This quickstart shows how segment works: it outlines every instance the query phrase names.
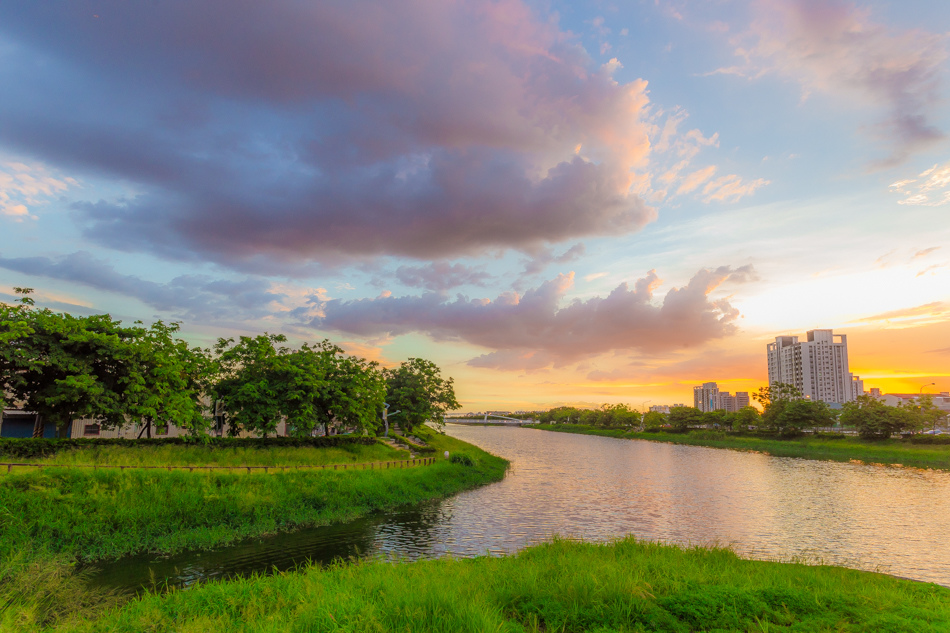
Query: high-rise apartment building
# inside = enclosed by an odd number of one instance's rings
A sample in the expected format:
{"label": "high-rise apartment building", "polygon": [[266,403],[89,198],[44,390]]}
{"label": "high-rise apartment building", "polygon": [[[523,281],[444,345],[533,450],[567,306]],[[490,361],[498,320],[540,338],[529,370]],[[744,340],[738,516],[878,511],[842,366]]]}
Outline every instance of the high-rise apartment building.
{"label": "high-rise apartment building", "polygon": [[694,407],[703,412],[713,411],[719,408],[719,391],[717,383],[713,382],[708,382],[694,388]]}
{"label": "high-rise apartment building", "polygon": [[708,382],[694,388],[694,407],[704,412],[719,410],[724,410],[728,412],[735,412],[750,404],[749,392],[738,392],[734,395],[719,390],[717,383],[713,382]]}
{"label": "high-rise apartment building", "polygon": [[830,403],[844,403],[854,400],[856,388],[854,384],[855,380],[849,370],[846,335],[834,335],[832,329],[808,330],[805,341],[799,341],[797,336],[786,336],[776,337],[775,342],[767,345],[769,384],[784,383],[794,386],[808,399]]}
{"label": "high-rise apartment building", "polygon": [[748,392],[738,392],[734,395],[731,395],[730,392],[719,392],[719,404],[718,409],[730,412],[736,412],[743,407],[750,406],[750,398]]}

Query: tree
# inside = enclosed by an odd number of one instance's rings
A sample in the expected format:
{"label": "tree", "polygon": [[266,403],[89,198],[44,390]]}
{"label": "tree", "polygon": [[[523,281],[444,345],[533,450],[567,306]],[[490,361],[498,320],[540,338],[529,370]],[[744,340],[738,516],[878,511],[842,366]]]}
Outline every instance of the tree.
{"label": "tree", "polygon": [[324,427],[324,435],[329,435],[330,424],[336,424],[353,427],[363,433],[374,432],[380,424],[379,413],[382,408],[387,388],[386,380],[377,363],[345,355],[344,350],[325,339],[314,347],[303,345],[302,353],[311,357],[311,367],[319,367],[322,374],[322,383],[312,394],[312,399],[309,404],[316,415],[315,423]]}
{"label": "tree", "polygon": [[430,361],[418,358],[411,358],[398,367],[385,370],[386,386],[386,399],[392,411],[400,410],[399,427],[409,430],[431,420],[440,426],[443,422],[446,411],[462,408],[455,396],[453,378],[443,379],[439,367]]}
{"label": "tree", "polygon": [[757,401],[767,410],[771,404],[779,402],[785,402],[802,398],[802,392],[792,385],[787,383],[773,383],[766,387],[761,387],[752,397]]}
{"label": "tree", "polygon": [[278,358],[287,351],[283,348],[279,350],[274,344],[286,342],[284,335],[271,335],[266,333],[252,338],[243,336],[236,343],[233,338],[219,340],[215,346],[217,371],[217,379],[212,390],[213,395],[222,402],[225,410],[225,418],[229,424],[229,434],[236,437],[242,430],[259,433],[264,437],[275,432],[282,413],[282,395],[279,385],[282,359]]}
{"label": "tree", "polygon": [[648,429],[651,428],[661,427],[662,425],[667,423],[667,419],[665,415],[657,411],[650,411],[644,414],[642,422],[644,428]]}
{"label": "tree", "polygon": [[933,396],[930,394],[921,394],[912,405],[912,409],[918,419],[919,428],[925,428],[929,427],[936,431],[936,423],[945,414],[933,402]]}
{"label": "tree", "polygon": [[243,337],[236,343],[231,339],[220,339],[217,346],[220,376],[213,390],[216,397],[222,401],[230,424],[229,433],[236,435],[242,430],[258,433],[265,437],[276,432],[278,423],[283,419],[290,434],[304,437],[320,427],[328,436],[333,425],[351,426],[362,432],[374,431],[378,425],[378,416],[385,392],[385,383],[377,364],[345,355],[342,349],[326,340],[315,345],[303,344],[298,351],[275,345],[286,341],[284,335],[265,335],[253,338]]}
{"label": "tree", "polygon": [[124,422],[125,387],[128,383],[128,341],[136,335],[131,328],[124,328],[107,314],[78,317],[45,309],[34,309],[29,288],[17,288],[16,292],[22,296],[18,306],[3,305],[0,314],[0,328],[3,344],[0,353],[0,376],[3,392],[26,408],[38,413],[33,436],[42,438],[47,423],[53,424],[61,437],[67,435],[72,421],[77,418],[89,418],[106,425],[119,426]]}
{"label": "tree", "polygon": [[769,418],[769,427],[782,435],[795,435],[806,429],[822,426],[830,426],[834,424],[834,415],[826,403],[820,401],[800,400],[780,401],[781,406],[776,415]]}
{"label": "tree", "polygon": [[17,342],[24,339],[33,333],[29,320],[31,306],[35,304],[29,295],[34,291],[30,288],[15,287],[14,292],[22,297],[15,306],[0,302],[0,407],[5,407],[7,403],[6,399],[8,393],[12,393],[13,383],[17,378],[15,374],[19,371],[22,352],[21,347]]}
{"label": "tree", "polygon": [[734,430],[745,430],[751,427],[758,427],[761,421],[761,416],[757,409],[751,406],[746,406],[738,410],[732,419],[732,425]]}
{"label": "tree", "polygon": [[154,422],[170,422],[197,435],[209,425],[204,415],[203,396],[209,386],[211,363],[208,350],[189,347],[186,342],[174,337],[181,326],[177,323],[167,324],[159,320],[148,328],[137,327],[128,347],[129,370],[123,401],[124,411],[130,419],[141,420],[143,424],[142,432],[150,438]]}
{"label": "tree", "polygon": [[701,422],[704,426],[718,428],[731,427],[731,414],[724,410],[720,409],[702,413],[702,417]]}
{"label": "tree", "polygon": [[672,407],[667,418],[670,425],[676,430],[685,431],[691,426],[697,426],[703,424],[703,414],[699,409],[692,407],[679,406],[677,407]]}
{"label": "tree", "polygon": [[760,388],[753,397],[765,407],[761,417],[761,425],[782,435],[793,435],[807,428],[833,424],[834,418],[830,409],[825,403],[804,400],[801,391],[792,385],[785,383],[774,383],[766,387]]}
{"label": "tree", "polygon": [[855,427],[861,437],[868,439],[888,439],[893,434],[919,427],[920,420],[911,409],[902,407],[891,407],[869,395],[862,395],[854,402],[849,402],[844,404],[839,420],[842,425]]}

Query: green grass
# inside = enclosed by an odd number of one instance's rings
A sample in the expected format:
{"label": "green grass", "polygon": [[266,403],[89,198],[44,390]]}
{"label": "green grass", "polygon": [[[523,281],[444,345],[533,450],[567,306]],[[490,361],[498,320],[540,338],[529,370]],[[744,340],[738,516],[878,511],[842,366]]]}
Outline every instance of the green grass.
{"label": "green grass", "polygon": [[[377,470],[258,472],[230,472],[48,468],[0,476],[0,631],[18,631],[86,617],[119,599],[88,587],[72,573],[77,562],[113,559],[140,552],[172,553],[186,549],[215,547],[248,537],[353,519],[375,511],[443,497],[502,478],[509,462],[453,438],[425,430],[419,433],[439,452],[434,465]],[[319,449],[274,449],[277,455],[340,463],[342,451],[358,458],[389,456],[370,445]],[[183,450],[182,462],[205,454],[180,446],[133,450],[162,460],[172,458],[174,450]],[[444,450],[471,456],[467,463],[454,463],[440,456]],[[110,458],[122,454],[109,447],[105,452]],[[328,451],[328,456],[316,457],[309,451]],[[272,449],[252,449],[262,454]]]}
{"label": "green grass", "polygon": [[0,554],[29,547],[69,555],[79,560],[111,559],[139,552],[169,553],[185,549],[212,547],[246,537],[351,519],[378,510],[445,496],[503,477],[508,462],[457,440],[432,433],[430,442],[439,450],[463,451],[478,456],[476,467],[452,463],[439,456],[434,465],[380,470],[256,472],[184,471],[46,468],[36,471],[0,476]]}
{"label": "green grass", "polygon": [[631,432],[620,429],[606,429],[577,425],[540,425],[529,426],[542,430],[630,439],[635,439],[760,452],[778,456],[847,462],[856,460],[867,463],[900,465],[912,467],[950,470],[950,445],[920,445],[897,439],[872,441],[855,438],[831,439],[806,437],[789,439],[780,439],[732,436],[727,434],[702,431],[694,431],[687,434],[645,433]]}
{"label": "green grass", "polygon": [[367,562],[308,568],[297,572],[212,583],[194,589],[139,598],[94,620],[63,622],[63,631],[156,632],[204,633],[211,631],[272,632],[337,631],[481,633],[502,632],[776,631],[902,632],[924,633],[950,630],[950,591],[941,587],[841,568],[742,560],[727,549],[681,548],[626,539],[606,546],[554,540],[509,557],[424,561],[406,564]]}
{"label": "green grass", "polygon": [[395,449],[382,443],[369,445],[349,444],[337,447],[218,447],[199,445],[180,445],[135,447],[117,446],[92,446],[63,450],[44,458],[22,459],[1,459],[6,462],[53,464],[61,465],[169,466],[285,466],[343,464],[404,460],[410,458],[408,451]]}

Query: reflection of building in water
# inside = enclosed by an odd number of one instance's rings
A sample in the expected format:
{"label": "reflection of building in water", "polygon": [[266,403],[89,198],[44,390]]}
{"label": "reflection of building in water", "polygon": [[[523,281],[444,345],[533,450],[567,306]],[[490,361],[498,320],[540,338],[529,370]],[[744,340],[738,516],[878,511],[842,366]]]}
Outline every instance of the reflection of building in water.
{"label": "reflection of building in water", "polygon": [[840,404],[854,400],[859,393],[863,393],[863,381],[850,374],[849,367],[846,334],[835,335],[831,329],[808,330],[805,341],[799,341],[798,336],[780,336],[767,346],[769,384],[783,383],[792,385],[807,398],[816,401]]}

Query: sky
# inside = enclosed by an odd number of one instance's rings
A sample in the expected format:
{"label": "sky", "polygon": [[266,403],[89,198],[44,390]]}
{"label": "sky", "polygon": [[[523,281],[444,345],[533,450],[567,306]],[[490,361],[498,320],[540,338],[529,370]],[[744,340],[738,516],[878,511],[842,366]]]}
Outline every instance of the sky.
{"label": "sky", "polygon": [[715,380],[724,391],[754,391],[767,382],[765,345],[775,337],[828,327],[848,336],[851,371],[886,392],[950,391],[950,4],[941,0],[628,0],[444,0],[214,0],[149,2],[0,3],[0,301],[12,301],[14,286],[33,287],[38,305],[77,314],[106,313],[124,321],[179,321],[189,342],[208,347],[218,338],[283,332],[294,344],[329,338],[351,353],[391,366],[411,357],[429,358],[453,379],[464,410],[516,410],[569,406],[690,404],[693,385]]}

